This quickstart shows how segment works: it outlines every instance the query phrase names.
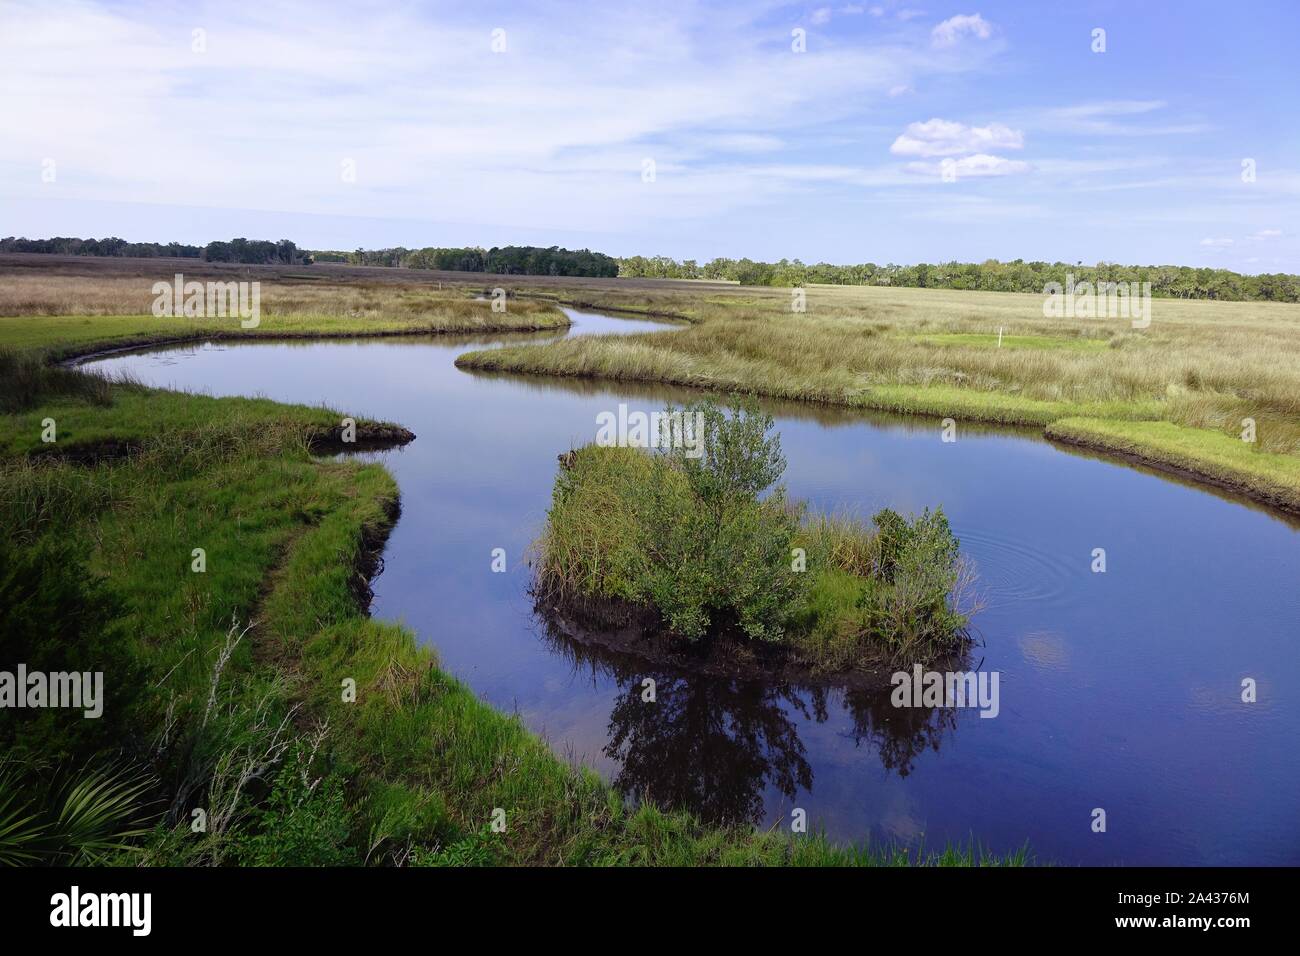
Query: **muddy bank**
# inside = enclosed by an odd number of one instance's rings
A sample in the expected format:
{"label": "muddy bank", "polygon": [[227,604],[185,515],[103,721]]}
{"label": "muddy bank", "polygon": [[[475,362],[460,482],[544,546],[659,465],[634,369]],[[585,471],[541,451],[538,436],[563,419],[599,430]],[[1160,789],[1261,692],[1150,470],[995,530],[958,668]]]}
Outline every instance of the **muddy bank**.
{"label": "muddy bank", "polygon": [[344,441],[344,430],[341,425],[311,434],[308,438],[308,447],[311,452],[318,455],[387,450],[408,444],[417,437],[413,432],[401,426],[389,423],[359,422],[355,424],[355,441]]}
{"label": "muddy bank", "polygon": [[32,450],[28,456],[31,460],[44,461],[61,461],[73,464],[93,467],[102,463],[123,459],[139,451],[144,445],[143,441],[136,439],[108,439],[58,445],[46,445]]}
{"label": "muddy bank", "polygon": [[361,526],[360,541],[349,582],[349,588],[359,610],[368,617],[374,594],[371,584],[384,570],[383,550],[400,514],[400,499],[396,496],[382,502],[384,521]]}
{"label": "muddy bank", "polygon": [[[534,611],[546,625],[549,639],[571,642],[597,658],[602,654],[640,660],[648,667],[665,668],[682,673],[750,682],[875,691],[889,690],[894,672],[910,670],[914,662],[892,661],[884,657],[862,661],[850,669],[830,670],[809,664],[788,648],[738,639],[724,634],[692,642],[666,632],[654,611],[619,599],[591,598],[561,600],[554,596],[548,598],[534,592]],[[967,652],[941,660],[923,662],[927,669],[946,671],[970,670],[970,652],[975,642],[970,639]]]}

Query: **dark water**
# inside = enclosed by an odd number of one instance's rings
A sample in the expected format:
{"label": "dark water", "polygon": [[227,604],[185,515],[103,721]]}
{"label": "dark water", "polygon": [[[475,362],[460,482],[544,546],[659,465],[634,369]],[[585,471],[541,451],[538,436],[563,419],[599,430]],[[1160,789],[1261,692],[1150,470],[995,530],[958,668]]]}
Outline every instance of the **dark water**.
{"label": "dark water", "polygon": [[[373,608],[378,617],[402,620],[437,649],[445,666],[500,709],[515,710],[561,754],[593,765],[628,792],[693,807],[705,816],[781,823],[797,806],[835,839],[924,840],[931,847],[974,838],[997,852],[1029,844],[1040,859],[1083,864],[1300,864],[1300,749],[1295,743],[1300,707],[1300,531],[1271,513],[1175,481],[1051,446],[1031,434],[966,428],[955,443],[941,442],[939,423],[773,404],[787,459],[790,490],[820,509],[868,514],[885,505],[910,512],[941,503],[979,572],[987,607],[977,618],[983,669],[1000,673],[1000,715],[982,720],[974,710],[898,710],[877,694],[735,682],[684,675],[570,643],[533,613],[523,553],[543,524],[559,453],[594,439],[596,415],[626,401],[633,409],[658,410],[674,390],[505,377],[457,371],[453,357],[482,342],[444,339],[208,345],[115,356],[93,364],[157,385],[316,404],[404,423],[419,436],[409,447],[381,456],[399,480],[404,510],[389,542]],[[649,323],[577,314],[575,333],[643,330]],[[641,703],[642,678],[656,679],[658,703]],[[1241,702],[1241,681],[1257,680],[1258,703]],[[1091,572],[1093,548],[1106,548],[1107,573]],[[507,551],[508,572],[491,573],[491,551]],[[1094,807],[1107,813],[1106,833],[1091,830]]]}

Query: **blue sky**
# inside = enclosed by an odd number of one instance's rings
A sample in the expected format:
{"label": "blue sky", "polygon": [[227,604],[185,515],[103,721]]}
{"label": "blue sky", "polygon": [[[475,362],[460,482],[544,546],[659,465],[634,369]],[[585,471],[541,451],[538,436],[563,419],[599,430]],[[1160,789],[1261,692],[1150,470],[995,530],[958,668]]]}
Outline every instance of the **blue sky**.
{"label": "blue sky", "polygon": [[[1021,258],[1210,265],[1245,271],[1300,271],[1300,2],[1011,2],[608,3],[78,3],[0,2],[0,235],[119,235],[129,239],[198,242],[233,236],[292,239],[307,247],[556,244],[631,254],[877,263]],[[1105,52],[1092,51],[1097,28],[1105,30]]]}

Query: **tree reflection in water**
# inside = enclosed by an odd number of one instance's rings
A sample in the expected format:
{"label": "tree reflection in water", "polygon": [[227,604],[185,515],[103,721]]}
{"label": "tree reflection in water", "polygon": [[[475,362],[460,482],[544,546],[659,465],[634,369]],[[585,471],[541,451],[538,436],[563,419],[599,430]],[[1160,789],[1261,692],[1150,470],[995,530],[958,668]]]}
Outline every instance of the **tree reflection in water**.
{"label": "tree reflection in water", "polygon": [[[619,765],[613,786],[632,798],[649,800],[661,806],[688,809],[709,823],[760,823],[764,816],[764,795],[770,787],[788,798],[813,788],[813,773],[798,732],[799,720],[826,723],[832,707],[842,706],[850,716],[855,745],[873,748],[885,769],[906,777],[925,750],[937,751],[944,737],[956,727],[956,711],[950,708],[894,708],[890,701],[890,688],[841,688],[722,677],[651,664],[640,656],[573,638],[541,614],[549,646],[594,675],[613,677],[620,691],[610,715],[604,754]],[[646,677],[654,681],[655,702],[643,701]]]}

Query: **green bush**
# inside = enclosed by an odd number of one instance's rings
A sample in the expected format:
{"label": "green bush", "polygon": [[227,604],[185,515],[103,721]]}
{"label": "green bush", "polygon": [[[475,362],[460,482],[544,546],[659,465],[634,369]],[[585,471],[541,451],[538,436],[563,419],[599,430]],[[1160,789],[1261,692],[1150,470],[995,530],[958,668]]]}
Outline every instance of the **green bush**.
{"label": "green bush", "polygon": [[646,494],[639,498],[646,560],[641,589],[675,633],[694,641],[715,630],[736,627],[751,640],[778,641],[784,637],[791,610],[802,600],[806,577],[791,570],[791,546],[799,528],[799,510],[790,507],[780,486],[764,499],[758,498],[780,478],[785,466],[778,435],[768,436],[774,420],[758,412],[753,403],[732,405],[730,416],[711,402],[696,402],[682,410],[685,421],[702,421],[701,456],[691,457],[685,444],[675,446],[654,457]]}
{"label": "green bush", "polygon": [[892,656],[927,659],[953,649],[968,618],[955,606],[954,596],[962,583],[959,545],[941,508],[931,513],[928,509],[910,522],[888,508],[874,515],[879,545],[879,568],[857,602],[866,630],[890,649]]}
{"label": "green bush", "polygon": [[359,852],[349,841],[352,828],[352,816],[345,802],[341,775],[331,772],[315,776],[312,755],[305,753],[304,744],[298,743],[292,750],[279,769],[267,800],[253,811],[248,825],[240,828],[234,840],[233,863],[249,866],[356,866],[362,862]]}

